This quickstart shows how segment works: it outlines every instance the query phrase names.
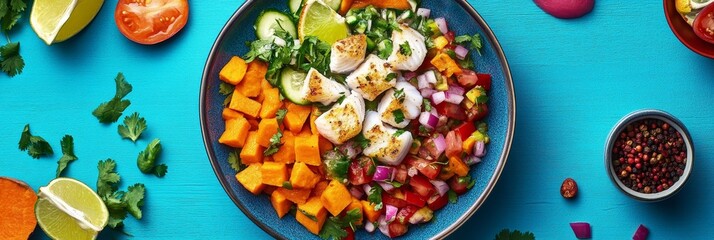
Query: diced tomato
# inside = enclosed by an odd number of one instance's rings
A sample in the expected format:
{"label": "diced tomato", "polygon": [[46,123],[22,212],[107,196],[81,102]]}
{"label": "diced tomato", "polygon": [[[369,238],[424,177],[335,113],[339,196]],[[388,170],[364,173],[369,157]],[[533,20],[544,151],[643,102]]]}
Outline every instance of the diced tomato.
{"label": "diced tomato", "polygon": [[484,103],[480,103],[478,104],[477,104],[466,112],[467,117],[466,121],[470,122],[475,121],[481,120],[487,116],[489,112],[488,104]]}
{"label": "diced tomato", "polygon": [[448,132],[445,139],[446,143],[446,148],[445,152],[447,157],[460,157],[463,150],[462,141],[460,137],[454,132],[456,131],[451,131],[449,132]]}
{"label": "diced tomato", "polygon": [[482,86],[485,90],[490,91],[491,88],[492,78],[491,74],[484,74],[480,73],[475,75],[479,76],[478,77],[478,82],[477,80],[476,85],[478,85]]}
{"label": "diced tomato", "polygon": [[408,207],[401,208],[398,212],[396,217],[396,221],[400,223],[407,224],[409,220],[409,219],[420,209],[414,206],[406,206]]}
{"label": "diced tomato", "polygon": [[398,221],[393,221],[388,225],[388,229],[389,237],[391,238],[395,238],[404,235],[408,230],[408,224],[399,223]]}
{"label": "diced tomato", "polygon": [[470,180],[468,176],[466,177],[461,177],[455,176],[450,179],[449,184],[449,185],[451,189],[452,190],[459,195],[461,195],[465,193],[468,189],[467,188],[470,182]]}
{"label": "diced tomato", "polygon": [[347,232],[347,236],[341,239],[346,240],[355,240],[354,232],[351,227],[347,227],[343,229]]}
{"label": "diced tomato", "polygon": [[409,155],[405,159],[405,163],[410,166],[416,168],[419,172],[425,176],[430,179],[436,179],[441,171],[442,166],[438,164],[433,164],[433,162],[414,156]]}
{"label": "diced tomato", "polygon": [[452,43],[454,41],[455,37],[455,33],[451,31],[449,31],[443,36],[449,41],[447,42]]}
{"label": "diced tomato", "polygon": [[410,191],[406,191],[404,192],[405,196],[405,201],[409,204],[419,207],[424,207],[426,203],[425,198],[420,195]]}
{"label": "diced tomato", "polygon": [[397,167],[396,166],[396,171],[394,181],[400,182],[401,183],[405,183],[407,180],[408,174],[407,167],[403,164],[402,164]]}
{"label": "diced tomato", "polygon": [[419,174],[417,174],[410,179],[409,184],[415,192],[422,196],[427,197],[431,196],[436,190],[435,190],[433,185],[431,184],[427,178]]}
{"label": "diced tomato", "polygon": [[466,120],[467,117],[465,112],[464,109],[459,106],[459,105],[446,102],[443,102],[436,106],[437,111],[440,115],[444,115],[450,118],[451,118],[462,121]]}
{"label": "diced tomato", "polygon": [[454,129],[454,132],[459,136],[462,141],[467,139],[470,135],[476,131],[475,124],[471,121],[466,121]]}
{"label": "diced tomato", "polygon": [[478,76],[474,71],[466,69],[463,69],[461,73],[456,75],[457,80],[460,85],[466,88],[470,88],[478,84]]}
{"label": "diced tomato", "polygon": [[356,159],[351,162],[350,167],[348,173],[348,178],[352,185],[360,185],[371,182],[375,169],[374,163],[369,157],[361,157]]}
{"label": "diced tomato", "polygon": [[429,209],[435,211],[444,207],[448,202],[448,195],[446,195],[442,196],[437,193],[430,197],[427,202],[429,204],[427,205]]}
{"label": "diced tomato", "polygon": [[405,200],[399,199],[395,197],[388,193],[384,192],[382,194],[382,200],[384,205],[391,205],[398,208],[402,208],[408,206],[408,204]]}
{"label": "diced tomato", "polygon": [[434,142],[434,138],[432,135],[432,137],[425,139],[422,144],[422,148],[424,151],[419,150],[421,151],[419,153],[419,157],[432,161],[439,158],[439,153],[436,148],[436,146]]}

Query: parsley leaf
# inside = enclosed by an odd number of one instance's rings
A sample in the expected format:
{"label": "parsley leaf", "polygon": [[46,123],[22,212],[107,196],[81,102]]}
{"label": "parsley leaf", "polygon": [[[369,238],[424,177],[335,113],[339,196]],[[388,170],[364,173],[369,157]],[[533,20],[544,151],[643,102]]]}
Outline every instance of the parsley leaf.
{"label": "parsley leaf", "polygon": [[382,195],[381,197],[382,191],[382,187],[375,183],[369,191],[368,196],[368,200],[370,203],[375,205],[375,211],[381,210],[383,206]]}
{"label": "parsley leaf", "polygon": [[527,231],[525,232],[521,232],[517,230],[511,231],[508,229],[504,229],[496,235],[494,239],[495,240],[535,240],[535,235],[532,233]]}
{"label": "parsley leaf", "polygon": [[279,109],[276,113],[276,118],[278,122],[279,123],[283,122],[284,119],[286,115],[287,111],[287,109]]}
{"label": "parsley leaf", "polygon": [[231,151],[228,156],[228,162],[233,169],[237,172],[238,172],[242,171],[245,167],[241,162],[239,154],[238,155],[235,151]]}
{"label": "parsley leaf", "polygon": [[430,101],[426,98],[423,99],[423,104],[424,110],[425,112],[429,112],[433,109],[432,108]]}
{"label": "parsley leaf", "polygon": [[412,54],[412,50],[409,44],[409,42],[405,42],[402,44],[398,46],[400,46],[399,53],[405,56],[411,56]]}
{"label": "parsley leaf", "polygon": [[343,94],[339,99],[338,97],[337,104],[342,104],[342,103],[346,98],[346,96],[344,94],[343,92]]}
{"label": "parsley leaf", "polygon": [[377,47],[378,49],[378,57],[382,59],[386,59],[389,57],[393,50],[393,43],[392,41],[388,39],[385,39],[380,42],[379,43]]}
{"label": "parsley leaf", "polygon": [[93,111],[93,115],[102,123],[111,123],[116,122],[123,113],[123,112],[130,104],[130,100],[121,100],[132,91],[132,87],[125,79],[121,72],[115,77],[116,87],[116,92],[114,97],[109,101],[101,104]]}
{"label": "parsley leaf", "polygon": [[360,132],[354,139],[354,142],[363,149],[369,147],[370,145],[371,144],[369,139],[365,139],[367,138]]}
{"label": "parsley leaf", "polygon": [[401,109],[397,109],[397,110],[392,111],[392,113],[394,116],[395,122],[398,124],[404,121],[405,117],[404,114]]}
{"label": "parsley leaf", "polygon": [[25,65],[24,59],[22,57],[19,53],[20,49],[20,42],[10,42],[0,47],[0,66],[3,72],[5,72],[8,76],[12,77],[16,75],[21,73]]}
{"label": "parsley leaf", "polygon": [[386,76],[385,81],[390,82],[394,79],[397,78],[397,74],[395,73],[390,73]]}
{"label": "parsley leaf", "polygon": [[264,155],[267,156],[273,155],[273,154],[277,153],[281,144],[281,139],[283,135],[282,131],[279,128],[277,132],[270,139],[270,144],[268,148],[264,151]]}
{"label": "parsley leaf", "polygon": [[324,224],[318,236],[323,239],[333,239],[337,240],[342,239],[348,236],[348,234],[345,228],[349,227],[354,230],[356,224],[358,220],[362,218],[362,212],[358,207],[347,212],[342,218],[333,216],[328,219]]}
{"label": "parsley leaf", "polygon": [[97,183],[97,192],[105,203],[109,212],[109,216],[108,227],[115,228],[123,226],[123,222],[128,213],[135,217],[137,219],[142,219],[142,208],[145,195],[145,188],[143,184],[138,183],[128,187],[127,191],[118,191],[118,187],[120,179],[120,175],[115,170],[116,166],[116,162],[110,158],[104,161],[99,161],[98,166],[99,173]]}
{"label": "parsley leaf", "polygon": [[74,153],[74,149],[73,138],[71,135],[65,135],[62,139],[60,143],[63,155],[59,160],[58,163],[57,161],[58,165],[56,172],[56,177],[60,177],[63,170],[67,167],[69,163],[78,159],[75,155]]}
{"label": "parsley leaf", "polygon": [[118,125],[118,134],[124,138],[127,138],[135,142],[146,128],[146,120],[138,115],[140,114],[136,112],[131,115],[126,117],[125,117],[123,125]]}
{"label": "parsley leaf", "polygon": [[30,132],[30,128],[29,124],[26,124],[21,135],[20,140],[18,144],[21,151],[27,151],[29,155],[33,158],[38,159],[43,156],[45,156],[53,154],[53,150],[48,142],[39,136],[33,136]]}
{"label": "parsley leaf", "polygon": [[232,94],[235,88],[235,86],[225,82],[221,82],[219,86],[219,93],[222,95],[227,96],[230,94]]}
{"label": "parsley leaf", "polygon": [[142,173],[153,173],[159,177],[163,177],[165,174],[168,167],[164,165],[155,166],[156,161],[161,151],[162,147],[159,139],[155,139],[148,144],[145,150],[139,153],[137,160],[137,165]]}
{"label": "parsley leaf", "polygon": [[286,189],[291,190],[293,189],[292,183],[289,181],[284,181],[282,185],[282,187]]}

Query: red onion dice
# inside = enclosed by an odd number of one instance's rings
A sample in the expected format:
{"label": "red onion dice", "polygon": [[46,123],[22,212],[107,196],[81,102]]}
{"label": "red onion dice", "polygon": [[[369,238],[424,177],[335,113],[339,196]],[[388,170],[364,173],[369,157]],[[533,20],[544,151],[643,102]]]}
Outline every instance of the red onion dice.
{"label": "red onion dice", "polygon": [[419,8],[417,11],[417,15],[420,16],[427,18],[430,16],[431,10],[429,9],[423,8]]}
{"label": "red onion dice", "polygon": [[466,48],[460,45],[457,45],[454,50],[455,53],[458,59],[463,60],[465,59],[469,52],[470,51]]}
{"label": "red onion dice", "polygon": [[591,228],[590,224],[585,222],[573,222],[575,223],[570,223],[570,225],[575,234],[576,238],[581,239],[588,239],[592,237]]}
{"label": "red onion dice", "polygon": [[443,102],[447,99],[448,95],[448,93],[447,92],[443,92],[439,91],[441,92],[437,92],[433,94],[432,93],[431,99],[434,104],[437,105]]}
{"label": "red onion dice", "polygon": [[473,152],[474,156],[478,157],[482,157],[485,156],[485,142],[483,141],[477,141],[474,146]]}
{"label": "red onion dice", "polygon": [[444,136],[442,134],[438,134],[433,140],[436,152],[435,151],[437,157],[441,155],[446,148],[446,144]]}
{"label": "red onion dice", "polygon": [[392,181],[394,177],[394,169],[393,167],[385,166],[377,166],[373,178],[374,181]]}
{"label": "red onion dice", "polygon": [[640,224],[635,233],[633,236],[633,240],[646,240],[648,236],[649,232],[649,231],[644,225]]}
{"label": "red onion dice", "polygon": [[385,221],[386,223],[390,223],[395,220],[398,210],[398,208],[394,206],[390,205],[386,205],[385,208],[386,209],[385,214]]}
{"label": "red onion dice", "polygon": [[439,120],[438,117],[435,116],[429,112],[423,112],[420,114],[419,121],[419,122],[427,128],[429,129],[433,129],[436,128],[437,125]]}
{"label": "red onion dice", "polygon": [[594,6],[594,0],[534,0],[535,4],[539,7],[545,12],[555,17],[568,19],[569,18],[577,18],[583,16],[588,13],[591,12]]}
{"label": "red onion dice", "polygon": [[441,17],[434,19],[434,20],[442,34],[446,34],[448,31],[448,26],[446,21],[445,18]]}
{"label": "red onion dice", "polygon": [[446,182],[439,180],[430,180],[431,184],[435,187],[440,196],[444,196],[448,191],[450,189],[448,184]]}

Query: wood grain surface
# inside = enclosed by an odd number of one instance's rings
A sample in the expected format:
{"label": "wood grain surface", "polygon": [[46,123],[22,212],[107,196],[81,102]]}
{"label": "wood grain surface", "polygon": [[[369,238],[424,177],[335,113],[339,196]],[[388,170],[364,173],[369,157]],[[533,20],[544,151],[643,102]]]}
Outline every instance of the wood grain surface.
{"label": "wood grain surface", "polygon": [[[674,239],[709,236],[714,210],[711,177],[714,146],[714,96],[714,61],[695,54],[679,43],[668,28],[660,1],[642,1],[635,4],[621,1],[598,1],[592,13],[580,19],[560,20],[545,14],[530,1],[471,0],[472,4],[494,30],[509,60],[516,88],[517,116],[515,136],[508,163],[493,193],[477,213],[450,238],[457,239],[490,239],[503,228],[533,231],[539,239],[575,239],[568,222],[584,221],[592,223],[594,239],[629,239],[639,224],[649,226],[651,239]],[[191,1],[191,14],[187,27],[170,41],[154,46],[142,46],[129,41],[118,32],[113,19],[116,1],[107,1],[94,21],[78,35],[64,43],[47,46],[34,34],[25,15],[10,38],[21,43],[21,52],[27,64],[22,74],[12,79],[0,74],[0,175],[22,179],[36,189],[54,178],[56,163],[61,154],[37,160],[18,150],[17,145],[23,126],[30,123],[33,134],[45,137],[59,153],[59,141],[64,134],[74,135],[77,159],[65,173],[94,187],[97,175],[96,162],[108,158],[117,160],[123,188],[137,182],[146,183],[147,193],[143,220],[127,219],[125,231],[141,239],[270,239],[267,235],[242,214],[222,190],[210,166],[201,139],[198,114],[198,95],[202,70],[211,45],[223,25],[243,1]],[[673,198],[657,203],[642,203],[629,198],[616,189],[605,174],[603,149],[608,132],[619,119],[629,112],[645,108],[667,110],[685,123],[692,135],[696,150],[694,171],[688,184]],[[119,138],[117,124],[101,125],[90,113],[99,104],[114,95],[114,76],[122,71],[135,90],[126,97],[133,102],[125,113],[140,112],[148,122],[148,129],[137,144]],[[161,138],[164,149],[162,161],[169,165],[169,173],[162,179],[139,173],[135,156],[154,138]],[[580,195],[573,201],[564,200],[558,193],[560,184],[566,177],[573,177],[580,186]],[[104,231],[100,238],[121,239],[128,238],[117,232]],[[32,239],[46,238],[38,227]]]}

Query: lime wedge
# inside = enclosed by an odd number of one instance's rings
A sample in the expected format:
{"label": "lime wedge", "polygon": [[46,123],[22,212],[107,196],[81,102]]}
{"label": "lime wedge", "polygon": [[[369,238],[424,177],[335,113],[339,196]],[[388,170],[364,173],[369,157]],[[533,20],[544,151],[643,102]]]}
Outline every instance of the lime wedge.
{"label": "lime wedge", "polygon": [[329,7],[321,0],[308,0],[301,13],[298,25],[298,34],[301,41],[307,36],[314,36],[321,40],[330,44],[349,36],[349,29],[345,21],[345,19],[334,10]]}
{"label": "lime wedge", "polygon": [[30,23],[33,29],[36,33],[45,43],[49,45],[57,42],[61,42],[73,36],[86,27],[93,19],[99,11],[104,1],[105,0],[35,0],[31,10]]}
{"label": "lime wedge", "polygon": [[108,221],[108,211],[105,205],[99,196],[90,188],[86,185],[74,179],[66,178],[58,178],[50,182],[48,186],[39,188],[39,198],[35,206],[35,212],[37,219],[39,225],[49,237],[56,240],[73,239],[79,240],[88,239],[95,239],[97,235],[106,225]]}

